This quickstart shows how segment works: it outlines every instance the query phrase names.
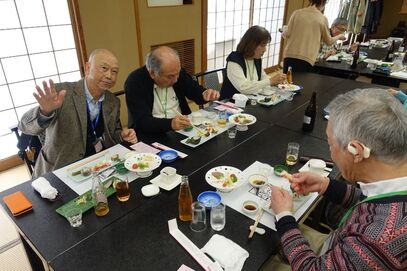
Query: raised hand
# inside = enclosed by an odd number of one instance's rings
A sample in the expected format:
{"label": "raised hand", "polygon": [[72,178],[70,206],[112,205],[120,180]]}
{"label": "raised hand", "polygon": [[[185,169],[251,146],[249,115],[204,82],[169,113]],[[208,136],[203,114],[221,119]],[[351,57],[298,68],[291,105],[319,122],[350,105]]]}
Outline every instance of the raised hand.
{"label": "raised hand", "polygon": [[58,92],[55,90],[55,86],[53,81],[50,78],[49,83],[49,87],[46,81],[42,82],[43,86],[43,90],[37,85],[36,87],[37,93],[33,93],[33,95],[39,104],[41,113],[45,115],[46,116],[48,116],[57,109],[61,107],[65,96],[67,91],[63,90],[62,90]]}

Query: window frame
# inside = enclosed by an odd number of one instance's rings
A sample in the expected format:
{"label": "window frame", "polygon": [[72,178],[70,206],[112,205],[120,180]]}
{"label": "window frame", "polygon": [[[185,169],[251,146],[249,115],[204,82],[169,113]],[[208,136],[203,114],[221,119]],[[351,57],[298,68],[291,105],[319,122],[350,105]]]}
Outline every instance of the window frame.
{"label": "window frame", "polygon": [[[67,2],[70,19],[73,32],[73,36],[78,59],[79,70],[81,77],[84,77],[87,58],[87,53],[86,49],[85,42],[81,20],[78,0],[66,0]],[[18,165],[23,164],[23,161],[17,155],[18,150],[16,147],[16,154],[4,158],[0,160],[0,171],[2,171],[14,167]],[[12,132],[10,129],[10,135]]]}

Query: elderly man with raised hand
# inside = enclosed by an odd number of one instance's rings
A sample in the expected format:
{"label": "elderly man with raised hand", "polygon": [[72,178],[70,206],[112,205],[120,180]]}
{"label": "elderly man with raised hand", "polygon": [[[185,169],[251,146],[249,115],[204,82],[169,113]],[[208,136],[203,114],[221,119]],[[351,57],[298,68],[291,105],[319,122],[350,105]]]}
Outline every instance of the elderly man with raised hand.
{"label": "elderly man with raised hand", "polygon": [[91,155],[123,141],[136,144],[137,138],[133,129],[122,129],[120,121],[120,100],[109,91],[115,84],[119,69],[117,57],[111,52],[105,49],[96,49],[90,55],[85,68],[85,78],[75,82],[67,82],[55,84],[49,79],[49,85],[43,80],[43,89],[36,85],[37,93],[33,94],[39,105],[24,114],[19,124],[19,129],[26,134],[34,135],[45,134],[45,141],[35,165],[33,177],[39,176]]}
{"label": "elderly man with raised hand", "polygon": [[191,100],[200,105],[219,98],[219,92],[212,89],[205,89],[196,82],[192,78],[181,66],[178,54],[175,50],[165,46],[162,46],[149,53],[146,59],[146,65],[130,73],[125,83],[125,87],[126,101],[128,109],[129,127],[133,127],[137,132],[150,133],[157,133],[183,129],[191,125],[187,115],[191,113],[186,98]]}
{"label": "elderly man with raised hand", "polygon": [[361,188],[307,172],[294,174],[291,180],[292,186],[300,195],[312,192],[317,192],[334,202],[342,205],[349,210],[342,219],[338,228],[325,242],[319,256],[311,250],[308,242],[303,236],[291,212],[293,204],[291,195],[287,191],[274,187],[271,206],[276,214],[276,227],[281,239],[282,247],[293,270],[407,270],[407,112],[400,103],[381,89],[358,89],[336,97],[330,104],[330,116],[326,130],[332,158],[345,179],[352,183],[358,183]]}

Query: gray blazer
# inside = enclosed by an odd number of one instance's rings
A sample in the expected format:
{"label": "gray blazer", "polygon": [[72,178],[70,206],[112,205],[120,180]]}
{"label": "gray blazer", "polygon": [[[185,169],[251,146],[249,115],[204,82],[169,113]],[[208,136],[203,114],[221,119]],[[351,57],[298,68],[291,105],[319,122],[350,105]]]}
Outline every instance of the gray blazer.
{"label": "gray blazer", "polygon": [[[30,135],[38,135],[45,132],[45,141],[35,165],[33,178],[40,176],[46,173],[62,167],[83,158],[86,150],[87,126],[87,119],[86,98],[84,86],[84,78],[76,82],[68,82],[56,84],[56,91],[66,89],[66,95],[61,108],[57,109],[53,118],[41,127],[38,122],[39,112],[39,106],[35,107],[24,114],[19,124],[19,129],[23,132]],[[121,142],[120,103],[119,99],[110,92],[106,91],[102,108],[104,124],[104,137],[103,146],[107,148]]]}

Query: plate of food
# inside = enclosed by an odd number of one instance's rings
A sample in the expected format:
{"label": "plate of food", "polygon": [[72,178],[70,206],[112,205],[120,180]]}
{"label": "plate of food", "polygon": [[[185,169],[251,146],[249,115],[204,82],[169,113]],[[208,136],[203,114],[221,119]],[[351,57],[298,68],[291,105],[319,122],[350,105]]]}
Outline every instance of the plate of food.
{"label": "plate of food", "polygon": [[302,89],[302,87],[294,84],[279,84],[278,87],[280,90],[289,91],[298,91]]}
{"label": "plate of food", "polygon": [[285,100],[286,100],[286,96],[279,93],[275,93],[269,96],[263,97],[258,98],[257,102],[261,105],[268,107],[269,106],[275,105]]}
{"label": "plate of food", "polygon": [[130,157],[125,160],[124,165],[129,171],[136,172],[138,176],[145,177],[152,175],[152,171],[160,166],[162,161],[160,157],[157,155],[150,153],[138,153],[133,156]]}
{"label": "plate of food", "polygon": [[234,167],[228,166],[219,166],[209,170],[206,174],[205,178],[209,185],[215,188],[221,192],[229,192],[236,188],[240,186],[244,183],[244,178],[240,177],[242,171]]}
{"label": "plate of food", "polygon": [[229,122],[236,125],[251,125],[255,123],[256,121],[256,117],[252,115],[244,113],[239,113],[237,114],[231,115],[229,118]]}
{"label": "plate of food", "polygon": [[102,154],[97,154],[93,157],[89,157],[79,162],[75,166],[75,164],[67,169],[67,174],[70,178],[76,182],[81,182],[91,177],[93,173],[100,173],[114,166],[122,161],[118,154],[111,154],[110,152],[106,152]]}
{"label": "plate of food", "polygon": [[188,137],[180,141],[182,143],[189,146],[194,148],[204,143],[212,138],[216,136],[220,133],[224,132],[227,128],[221,128],[217,127],[210,121],[205,121],[200,125],[198,126],[190,132],[185,134],[188,136]]}

